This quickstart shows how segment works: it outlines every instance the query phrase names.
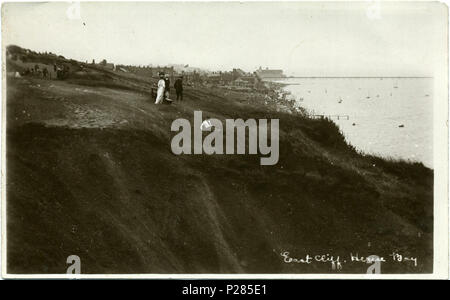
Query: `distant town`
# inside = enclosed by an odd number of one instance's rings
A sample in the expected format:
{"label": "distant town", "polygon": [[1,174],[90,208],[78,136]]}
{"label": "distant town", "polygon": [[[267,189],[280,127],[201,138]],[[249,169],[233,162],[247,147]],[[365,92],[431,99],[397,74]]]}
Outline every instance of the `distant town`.
{"label": "distant town", "polygon": [[[281,69],[272,69],[260,67],[256,70],[252,72],[247,72],[239,68],[234,68],[228,71],[211,71],[191,66],[188,64],[171,64],[163,66],[157,65],[132,65],[114,64],[104,59],[97,63],[94,59],[90,62],[86,61],[84,63],[69,59],[71,65],[62,62],[67,61],[65,57],[49,52],[40,53],[27,49],[14,49],[18,46],[9,46],[6,52],[7,57],[21,64],[25,67],[29,67],[24,72],[44,72],[53,78],[64,77],[65,73],[72,71],[75,62],[81,70],[84,67],[93,67],[116,73],[129,73],[148,78],[157,78],[159,73],[163,72],[173,78],[183,75],[184,81],[187,85],[196,84],[208,85],[237,90],[250,91],[258,88],[264,80],[282,78],[286,77]],[[49,61],[44,66],[35,70],[35,66],[30,62],[30,56],[39,55],[41,60],[44,56]],[[61,63],[57,66],[59,60]]]}
{"label": "distant town", "polygon": [[93,60],[91,64],[95,64],[103,68],[118,72],[127,72],[136,74],[140,76],[156,78],[158,77],[159,72],[163,72],[171,77],[183,76],[186,83],[198,83],[200,82],[207,85],[213,85],[237,89],[247,90],[255,89],[260,81],[270,79],[287,77],[283,74],[283,70],[275,70],[261,67],[253,72],[246,72],[239,68],[234,68],[230,71],[210,71],[199,68],[191,67],[188,65],[176,64],[165,66],[154,66],[150,65],[144,66],[120,65],[115,65],[104,60],[97,64]]}

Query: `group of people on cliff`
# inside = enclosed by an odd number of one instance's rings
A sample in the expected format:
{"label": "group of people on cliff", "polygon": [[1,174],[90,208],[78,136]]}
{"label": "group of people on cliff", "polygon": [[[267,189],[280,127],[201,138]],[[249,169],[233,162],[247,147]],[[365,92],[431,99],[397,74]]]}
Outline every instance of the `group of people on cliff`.
{"label": "group of people on cliff", "polygon": [[21,75],[26,76],[34,76],[44,78],[51,78],[51,74],[45,66],[41,69],[39,65],[37,63],[35,66],[30,68],[26,68],[25,71],[23,71]]}
{"label": "group of people on cliff", "polygon": [[[162,72],[159,73],[159,78],[160,78],[157,85],[157,92],[155,104],[162,104],[164,101],[171,102],[173,101],[170,99],[170,79],[169,74],[165,74]],[[178,101],[182,101],[183,99],[183,76],[179,76],[177,80],[175,82],[174,86],[176,93],[176,100]]]}
{"label": "group of people on cliff", "polygon": [[[51,71],[47,67],[47,65],[41,66],[39,64],[35,64],[35,66],[30,68],[26,68],[21,74],[23,76],[30,76],[37,77],[45,79],[52,79],[52,75]],[[55,76],[56,74],[56,79],[64,79],[69,72],[70,68],[69,67],[65,65],[59,66],[55,63],[53,65],[53,72]]]}

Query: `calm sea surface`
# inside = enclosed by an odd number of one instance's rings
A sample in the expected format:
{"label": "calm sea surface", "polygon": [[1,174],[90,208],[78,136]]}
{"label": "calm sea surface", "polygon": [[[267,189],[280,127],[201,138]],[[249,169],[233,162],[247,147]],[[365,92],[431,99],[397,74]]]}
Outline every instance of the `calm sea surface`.
{"label": "calm sea surface", "polygon": [[290,78],[278,82],[288,83],[284,90],[291,92],[291,97],[295,98],[297,105],[306,108],[311,114],[331,116],[332,120],[338,125],[349,143],[366,153],[381,156],[423,162],[427,167],[433,168],[433,78]]}

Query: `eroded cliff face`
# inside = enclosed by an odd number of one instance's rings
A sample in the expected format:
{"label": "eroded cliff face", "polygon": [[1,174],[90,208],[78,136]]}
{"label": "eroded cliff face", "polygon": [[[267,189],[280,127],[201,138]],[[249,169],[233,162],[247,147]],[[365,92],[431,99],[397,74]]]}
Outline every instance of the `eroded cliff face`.
{"label": "eroded cliff face", "polygon": [[[432,271],[433,172],[419,164],[393,162],[359,154],[345,143],[337,128],[330,122],[268,110],[258,103],[244,103],[237,97],[222,97],[209,90],[186,89],[184,103],[155,106],[148,95],[135,88],[139,83],[128,88],[92,84],[88,86],[62,81],[50,81],[28,78],[9,78],[7,92],[7,203],[8,273],[66,273],[68,255],[79,255],[83,273],[300,273],[333,272],[329,263],[301,264],[287,263],[281,254],[288,251],[292,257],[328,254],[348,259],[349,254],[388,256],[394,251],[418,257],[418,264],[383,264],[383,272],[428,272]],[[280,152],[278,164],[271,166],[261,166],[259,155],[173,155],[170,146],[172,121],[178,118],[193,119],[194,110],[199,110],[219,119],[278,118],[280,122]],[[347,262],[339,272],[366,273],[367,264]]]}

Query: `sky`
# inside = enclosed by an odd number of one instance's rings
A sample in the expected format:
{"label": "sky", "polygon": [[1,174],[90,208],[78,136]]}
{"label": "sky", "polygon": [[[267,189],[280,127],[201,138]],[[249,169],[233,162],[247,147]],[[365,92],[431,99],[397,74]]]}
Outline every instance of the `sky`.
{"label": "sky", "polygon": [[438,3],[393,3],[366,1],[357,3],[343,2],[339,3],[323,2],[316,3],[284,2],[212,2],[126,3],[112,2],[82,3],[78,5],[69,2],[55,3],[7,3],[2,6],[2,31],[3,45],[12,44],[42,52],[47,51],[82,61],[103,60],[119,64],[149,65],[182,64],[214,70],[228,70],[240,68],[246,71],[253,71],[260,66],[285,70],[286,75],[307,76],[433,76],[437,61],[435,52],[445,47],[446,7]]}

